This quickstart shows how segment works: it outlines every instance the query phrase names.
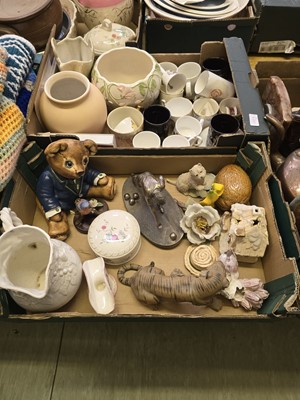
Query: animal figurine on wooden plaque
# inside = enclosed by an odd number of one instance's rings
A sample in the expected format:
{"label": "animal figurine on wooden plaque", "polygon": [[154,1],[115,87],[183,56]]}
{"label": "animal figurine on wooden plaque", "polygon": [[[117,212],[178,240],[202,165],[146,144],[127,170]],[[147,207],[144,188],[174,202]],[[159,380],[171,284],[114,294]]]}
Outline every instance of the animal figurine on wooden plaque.
{"label": "animal figurine on wooden plaque", "polygon": [[[147,266],[142,266],[134,264],[122,266],[118,271],[118,278],[121,283],[125,285],[130,286],[134,294],[138,300],[149,305],[157,306],[162,299],[171,299],[180,302],[190,302],[195,305],[205,305],[217,311],[222,308],[222,301],[214,296],[228,285],[224,264],[220,261],[217,261],[205,271],[204,270],[202,275],[198,277],[190,275],[184,275],[180,269],[174,269],[170,276],[166,276],[162,269],[155,267],[154,262]],[[124,276],[127,272],[132,270],[137,271],[132,276],[128,277]]]}
{"label": "animal figurine on wooden plaque", "polygon": [[97,146],[95,142],[91,140],[80,141],[75,139],[61,139],[49,144],[44,151],[48,165],[39,177],[36,190],[38,200],[44,212],[48,222],[48,232],[50,237],[62,240],[66,240],[70,232],[67,216],[68,212],[75,208],[75,200],[78,198],[103,198],[107,200],[111,200],[115,197],[116,188],[115,179],[95,169],[88,166],[90,156],[95,155],[97,151]]}

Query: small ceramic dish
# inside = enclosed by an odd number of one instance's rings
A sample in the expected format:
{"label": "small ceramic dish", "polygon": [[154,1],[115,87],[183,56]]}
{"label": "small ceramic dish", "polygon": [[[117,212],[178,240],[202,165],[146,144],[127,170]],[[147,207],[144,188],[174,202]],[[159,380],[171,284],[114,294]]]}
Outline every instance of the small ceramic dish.
{"label": "small ceramic dish", "polygon": [[127,41],[135,39],[136,35],[134,31],[126,26],[121,25],[116,23],[112,23],[109,19],[104,19],[102,23],[88,31],[85,35],[84,38],[91,46],[93,48],[95,55],[99,55],[108,50],[113,48],[124,47]]}
{"label": "small ceramic dish", "polygon": [[141,243],[140,227],[138,222],[134,216],[127,212],[122,210],[109,210],[99,215],[91,224],[88,233],[88,243],[96,255],[103,257],[106,264],[113,265],[119,265],[127,262],[134,258],[140,249]]}

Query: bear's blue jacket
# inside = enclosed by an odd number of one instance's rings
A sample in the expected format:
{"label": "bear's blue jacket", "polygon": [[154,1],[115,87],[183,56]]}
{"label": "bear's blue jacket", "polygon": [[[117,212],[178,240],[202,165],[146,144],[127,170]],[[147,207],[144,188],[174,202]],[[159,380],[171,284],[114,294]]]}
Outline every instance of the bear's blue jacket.
{"label": "bear's blue jacket", "polygon": [[90,186],[94,186],[95,179],[100,175],[99,171],[91,168],[87,168],[83,176],[76,180],[71,180],[63,177],[55,173],[49,165],[40,176],[37,183],[36,192],[38,198],[45,212],[55,209],[59,207],[63,210],[68,211],[74,208],[75,204],[74,203],[76,198],[86,196]]}

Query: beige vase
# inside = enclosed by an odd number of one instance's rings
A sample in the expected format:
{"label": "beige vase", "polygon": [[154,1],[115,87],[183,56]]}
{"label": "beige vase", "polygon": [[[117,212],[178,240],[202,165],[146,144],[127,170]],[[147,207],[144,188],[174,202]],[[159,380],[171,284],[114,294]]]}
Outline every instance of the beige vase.
{"label": "beige vase", "polygon": [[87,77],[80,73],[75,71],[62,71],[56,73],[49,77],[45,83],[44,90],[41,95],[39,105],[40,116],[46,130],[55,133],[102,133],[107,119],[107,109],[105,100],[101,92],[89,81]]}

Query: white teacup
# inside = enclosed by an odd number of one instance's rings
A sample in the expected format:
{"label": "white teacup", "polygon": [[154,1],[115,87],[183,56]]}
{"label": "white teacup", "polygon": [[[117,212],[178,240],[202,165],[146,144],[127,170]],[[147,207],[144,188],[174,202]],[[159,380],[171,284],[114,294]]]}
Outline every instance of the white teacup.
{"label": "white teacup", "polygon": [[239,118],[241,115],[240,102],[238,98],[236,97],[230,97],[222,100],[219,105],[220,107],[220,112],[225,114],[229,114]]}
{"label": "white teacup", "polygon": [[161,87],[160,91],[160,95],[159,98],[160,104],[164,105],[170,100],[174,98],[181,97],[183,97],[184,93],[184,89],[183,88],[180,92],[172,93],[166,93]]}
{"label": "white teacup", "polygon": [[134,135],[143,130],[144,119],[142,112],[137,109],[133,107],[127,106],[123,106],[115,109],[110,112],[107,117],[107,126],[110,133],[114,134],[116,141],[117,147],[131,147],[133,146],[132,142]]}
{"label": "white teacup", "polygon": [[222,99],[229,97],[233,97],[235,93],[235,89],[233,83],[223,78],[218,75],[207,70],[204,70],[199,76],[196,82],[195,87],[195,94],[204,97],[213,98],[219,101]]}
{"label": "white teacup", "polygon": [[141,131],[134,136],[132,141],[134,149],[135,148],[159,148],[161,144],[161,140],[159,136],[155,132],[151,131]]}
{"label": "white teacup", "polygon": [[219,111],[219,105],[217,101],[211,98],[208,98],[202,97],[197,99],[196,99],[193,104],[193,113],[192,115],[196,118],[200,120],[203,120],[203,128],[209,126],[212,117],[218,113]]}
{"label": "white teacup", "polygon": [[175,124],[175,128],[174,132],[178,135],[180,135],[186,138],[192,146],[193,145],[195,144],[200,145],[202,141],[203,140],[199,137],[202,131],[202,122],[195,118],[191,116],[185,116],[178,118],[178,119]]}
{"label": "white teacup", "polygon": [[163,70],[168,72],[169,73],[173,73],[177,72],[177,65],[171,62],[166,61],[164,62],[159,63],[160,66]]}
{"label": "white teacup", "polygon": [[162,147],[166,148],[169,147],[190,147],[191,145],[188,139],[183,136],[179,135],[171,135],[167,137],[163,140]]}
{"label": "white teacup", "polygon": [[159,64],[161,68],[162,76],[162,84],[161,89],[165,92],[171,94],[177,93],[182,91],[185,87],[186,81],[186,77],[184,74],[180,73],[177,72],[177,66],[174,64],[170,62],[164,62]]}
{"label": "white teacup", "polygon": [[187,98],[191,99],[195,96],[194,89],[195,84],[201,72],[201,67],[199,63],[193,62],[185,62],[178,67],[177,72],[185,75],[186,79],[185,94]]}
{"label": "white teacup", "polygon": [[186,82],[186,78],[184,74],[176,73],[177,72],[170,74],[166,72],[163,72],[162,79],[162,84],[161,88],[167,93],[168,93],[172,94],[180,92],[185,88]]}
{"label": "white teacup", "polygon": [[193,103],[188,99],[184,97],[175,97],[177,98],[173,98],[166,102],[165,106],[168,108],[171,114],[171,118],[174,122],[180,117],[193,114],[192,113]]}

